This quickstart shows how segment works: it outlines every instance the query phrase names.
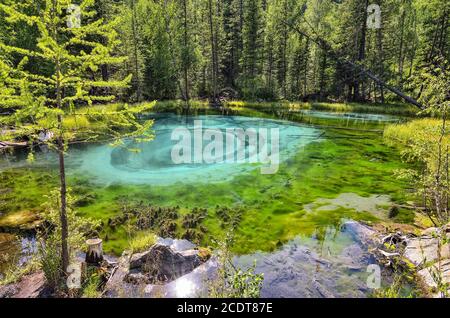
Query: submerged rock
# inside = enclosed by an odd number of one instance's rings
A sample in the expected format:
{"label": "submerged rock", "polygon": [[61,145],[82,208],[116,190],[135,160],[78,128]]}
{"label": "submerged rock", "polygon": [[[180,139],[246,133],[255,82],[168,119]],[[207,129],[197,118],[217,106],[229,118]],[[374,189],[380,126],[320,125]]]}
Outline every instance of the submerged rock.
{"label": "submerged rock", "polygon": [[342,225],[342,230],[352,235],[355,240],[366,246],[368,245],[371,246],[377,245],[379,243],[378,232],[367,226],[359,222],[353,221],[347,221]]}
{"label": "submerged rock", "polygon": [[0,230],[7,231],[5,232],[24,231],[31,230],[39,226],[41,222],[38,215],[34,212],[26,210],[18,212],[10,213],[0,217]]}
{"label": "submerged rock", "polygon": [[367,266],[376,262],[364,242],[371,242],[375,237],[376,232],[358,222],[347,222],[341,231],[328,233],[323,239],[298,237],[290,241],[274,252],[268,253],[261,252],[248,255],[237,256],[234,261],[235,265],[240,268],[247,268],[252,266],[256,259],[256,273],[265,273],[261,293],[261,297],[274,298],[329,298],[352,297],[368,297],[372,291],[367,285]]}
{"label": "submerged rock", "polygon": [[359,212],[368,212],[382,219],[386,218],[388,214],[388,207],[392,205],[391,197],[387,195],[373,195],[369,197],[363,197],[353,193],[342,193],[334,199],[328,199],[322,198],[318,199],[312,203],[304,206],[305,211],[309,212],[332,211],[341,208],[350,209]]}

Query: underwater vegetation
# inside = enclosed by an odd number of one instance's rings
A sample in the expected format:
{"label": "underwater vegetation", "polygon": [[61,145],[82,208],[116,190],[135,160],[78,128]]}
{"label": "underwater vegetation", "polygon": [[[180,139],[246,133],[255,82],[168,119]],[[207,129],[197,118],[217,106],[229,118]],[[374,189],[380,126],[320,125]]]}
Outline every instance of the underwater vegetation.
{"label": "underwater vegetation", "polygon": [[[238,175],[211,183],[200,178],[187,182],[177,182],[167,185],[118,182],[102,183],[91,177],[89,173],[78,173],[69,169],[68,180],[73,194],[76,198],[75,204],[79,215],[93,218],[103,222],[98,234],[104,239],[104,247],[107,252],[118,254],[128,247],[132,232],[150,231],[158,235],[186,238],[206,246],[224,237],[231,229],[235,234],[233,252],[243,254],[258,251],[272,251],[282,244],[299,235],[307,236],[318,235],[328,227],[338,227],[345,218],[373,222],[385,220],[401,223],[414,223],[415,213],[402,207],[392,212],[393,204],[402,204],[409,200],[406,181],[395,178],[394,171],[406,167],[396,146],[384,143],[383,132],[385,126],[401,119],[384,115],[367,115],[351,113],[303,112],[291,112],[287,106],[276,109],[272,107],[232,105],[228,115],[287,120],[319,130],[308,143],[300,145],[280,166],[278,173],[271,175],[261,175],[258,169],[245,171]],[[46,199],[45,195],[58,186],[57,170],[53,165],[15,165],[13,159],[9,159],[13,164],[3,163],[0,175],[0,223],[5,216],[24,211],[39,214]],[[343,204],[327,206],[320,200],[337,198],[347,192],[370,201],[371,196],[386,195],[390,198],[380,204],[380,213]],[[171,111],[183,104],[172,102],[157,102],[154,107],[160,112]],[[218,113],[199,103],[194,105],[194,114]],[[163,113],[155,120],[164,119]]]}
{"label": "underwater vegetation", "polygon": [[[178,182],[170,185],[149,185],[118,183],[104,184],[95,182],[89,175],[69,174],[69,181],[73,194],[77,197],[76,206],[80,215],[100,220],[103,226],[99,234],[105,241],[104,245],[107,252],[119,254],[128,246],[131,228],[135,231],[150,230],[161,236],[173,236],[189,239],[207,246],[224,236],[229,229],[234,229],[235,237],[234,252],[241,254],[253,252],[257,250],[270,251],[298,235],[311,236],[330,226],[338,226],[345,218],[373,222],[380,221],[380,215],[367,211],[359,211],[344,205],[325,208],[315,202],[322,199],[333,199],[344,193],[352,193],[364,198],[374,195],[388,195],[392,202],[386,202],[383,207],[387,220],[391,203],[401,204],[408,200],[405,196],[406,183],[393,177],[393,171],[404,166],[396,148],[384,144],[381,125],[377,122],[359,121],[351,123],[348,119],[310,117],[322,128],[320,137],[301,147],[285,161],[281,163],[278,173],[271,175],[263,175],[257,170],[248,171],[229,180],[209,183],[200,179],[189,183]],[[56,172],[45,168],[30,166],[26,168],[9,168],[1,171],[0,209],[3,214],[24,210],[32,210],[38,213],[47,192],[58,184]],[[408,211],[402,209],[392,216],[395,222],[411,223],[415,216]],[[274,114],[270,112],[262,113],[258,112],[251,115],[273,118]],[[298,115],[291,115],[290,120],[301,122],[306,117]],[[248,115],[246,110],[241,114]]]}

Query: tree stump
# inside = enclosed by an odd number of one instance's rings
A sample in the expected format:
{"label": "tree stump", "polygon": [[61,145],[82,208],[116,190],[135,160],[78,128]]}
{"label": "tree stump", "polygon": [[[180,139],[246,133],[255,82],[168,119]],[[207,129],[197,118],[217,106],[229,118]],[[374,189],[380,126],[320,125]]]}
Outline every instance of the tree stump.
{"label": "tree stump", "polygon": [[87,246],[88,244],[88,249],[87,251],[85,260],[88,265],[99,265],[103,260],[102,240],[100,239],[90,239],[86,241]]}

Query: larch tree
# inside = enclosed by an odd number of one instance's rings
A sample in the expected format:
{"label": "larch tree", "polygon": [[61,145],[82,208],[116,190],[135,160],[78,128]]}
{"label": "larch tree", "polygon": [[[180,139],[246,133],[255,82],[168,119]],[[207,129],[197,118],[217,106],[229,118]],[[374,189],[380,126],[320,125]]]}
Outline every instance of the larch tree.
{"label": "larch tree", "polygon": [[[152,138],[150,131],[151,121],[139,122],[135,115],[144,110],[143,106],[131,109],[127,106],[113,109],[97,108],[96,104],[110,102],[115,99],[114,94],[106,95],[96,93],[105,91],[100,88],[108,88],[108,92],[117,91],[128,86],[132,75],[120,79],[105,81],[102,77],[102,65],[121,65],[124,61],[124,57],[114,56],[113,51],[119,43],[115,29],[115,21],[106,22],[98,18],[94,6],[95,0],[80,0],[77,5],[73,5],[70,0],[45,0],[38,3],[32,0],[27,0],[19,3],[0,4],[0,11],[6,16],[5,21],[11,26],[24,23],[37,32],[36,49],[30,50],[22,47],[9,45],[0,39],[0,108],[8,109],[9,115],[1,117],[0,124],[11,128],[9,138],[24,134],[32,141],[45,142],[56,150],[58,155],[60,184],[59,199],[61,234],[61,273],[64,278],[69,263],[71,251],[68,245],[67,202],[67,185],[65,163],[65,154],[68,148],[68,141],[75,138],[92,135],[92,131],[83,132],[68,128],[64,121],[67,116],[84,116],[103,123],[103,133],[115,139],[114,145],[122,145],[121,136],[137,137],[141,142]],[[36,65],[46,65],[46,69],[35,73]],[[38,135],[43,132],[51,132],[44,141]],[[40,10],[29,10],[37,6]],[[38,12],[33,15],[28,12]]]}

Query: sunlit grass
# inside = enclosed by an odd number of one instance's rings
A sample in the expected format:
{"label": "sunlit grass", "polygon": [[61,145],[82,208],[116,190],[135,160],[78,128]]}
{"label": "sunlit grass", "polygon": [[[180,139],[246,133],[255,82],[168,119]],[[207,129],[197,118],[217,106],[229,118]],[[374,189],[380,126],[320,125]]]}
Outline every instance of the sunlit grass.
{"label": "sunlit grass", "polygon": [[[387,140],[391,142],[392,144],[399,143],[403,145],[408,145],[415,141],[417,142],[419,138],[423,141],[428,141],[431,143],[437,143],[438,139],[440,136],[442,129],[442,120],[431,118],[424,118],[415,120],[402,124],[397,124],[389,125],[385,130],[384,134]],[[450,142],[450,135],[447,133],[444,137],[444,141],[448,145]]]}
{"label": "sunlit grass", "polygon": [[137,253],[142,252],[149,248],[155,244],[157,240],[157,236],[154,233],[146,231],[144,232],[138,232],[129,242],[129,249],[130,249],[132,253]]}
{"label": "sunlit grass", "polygon": [[251,108],[263,110],[271,109],[274,110],[287,110],[291,111],[312,110],[320,111],[339,112],[371,113],[380,114],[400,115],[405,116],[416,116],[419,110],[417,107],[407,104],[371,104],[349,103],[337,103],[315,102],[291,102],[287,101],[269,102],[227,101],[225,105],[232,108]]}

